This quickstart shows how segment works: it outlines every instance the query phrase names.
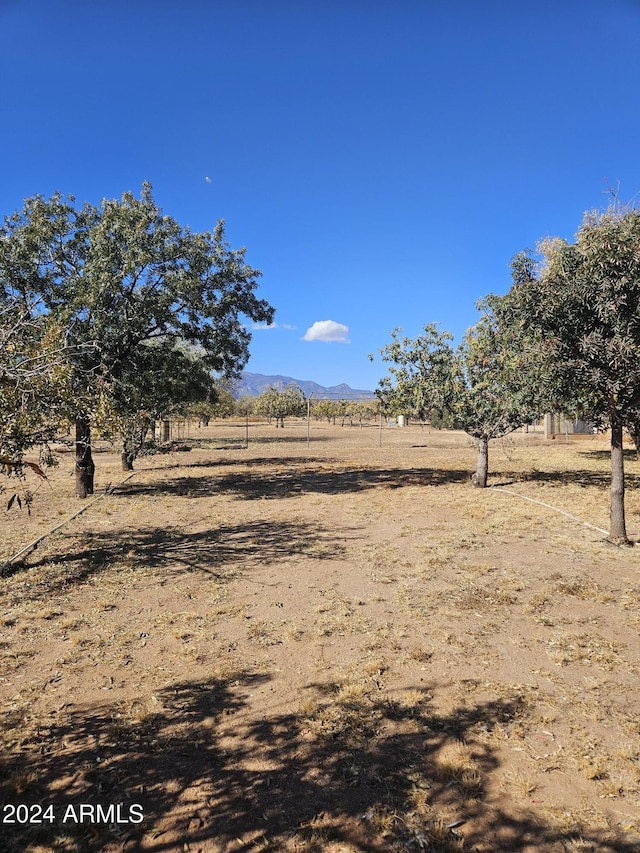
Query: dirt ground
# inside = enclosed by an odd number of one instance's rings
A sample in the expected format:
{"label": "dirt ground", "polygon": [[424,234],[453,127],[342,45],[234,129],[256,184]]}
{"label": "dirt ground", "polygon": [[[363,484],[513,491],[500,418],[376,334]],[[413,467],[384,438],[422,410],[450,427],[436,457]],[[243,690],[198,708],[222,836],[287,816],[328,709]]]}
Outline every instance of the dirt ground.
{"label": "dirt ground", "polygon": [[[596,438],[570,444],[519,434],[490,450],[491,489],[471,488],[475,452],[467,436],[412,427],[386,430],[312,426],[310,446],[303,423],[281,429],[252,425],[247,449],[242,425],[219,423],[190,433],[191,450],[139,459],[135,476],[106,493],[123,479],[116,454],[97,453],[96,501],[0,578],[0,848],[4,851],[147,851],[155,853],[245,851],[436,851],[572,851],[640,851],[640,578],[638,549],[611,546],[599,530],[608,526],[608,458],[606,444]],[[74,497],[69,453],[37,493],[31,517],[14,509],[1,517],[0,564],[84,505]],[[640,540],[640,465],[628,451],[627,524],[631,539]]]}

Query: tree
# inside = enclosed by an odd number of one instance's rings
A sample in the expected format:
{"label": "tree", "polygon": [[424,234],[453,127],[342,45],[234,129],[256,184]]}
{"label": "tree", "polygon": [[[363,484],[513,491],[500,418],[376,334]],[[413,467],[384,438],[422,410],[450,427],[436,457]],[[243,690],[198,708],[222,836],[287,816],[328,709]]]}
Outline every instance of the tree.
{"label": "tree", "polygon": [[362,400],[353,402],[353,417],[357,420],[360,427],[362,427],[364,422],[368,423],[374,421],[379,417],[380,407],[379,402],[375,400]]}
{"label": "tree", "polygon": [[48,200],[38,196],[26,201],[23,210],[6,219],[0,234],[0,280],[9,281],[21,297],[38,299],[47,313],[64,328],[67,343],[75,348],[71,359],[74,419],[76,426],[76,492],[83,497],[93,492],[93,462],[91,456],[91,421],[102,386],[117,390],[119,382],[131,385],[135,376],[143,377],[148,345],[151,341],[174,342],[197,347],[203,364],[208,370],[232,377],[246,364],[250,336],[242,317],[258,322],[272,322],[274,309],[255,295],[259,273],[245,263],[245,249],[232,250],[224,238],[224,223],[220,221],[213,232],[194,233],[163,213],[154,202],[150,185],[144,184],[140,199],[126,192],[121,200],[103,201],[99,208],[86,204],[80,209],[57,193]]}
{"label": "tree", "polygon": [[286,417],[299,417],[304,415],[306,411],[306,400],[300,387],[293,383],[283,388],[271,386],[257,398],[254,409],[255,414],[266,416],[269,420],[275,419],[276,427],[280,426],[284,429],[284,421]]}
{"label": "tree", "polygon": [[214,379],[210,389],[206,396],[189,404],[186,409],[186,415],[191,418],[197,418],[200,426],[207,426],[212,418],[229,418],[236,412],[236,401],[226,382]]}
{"label": "tree", "polygon": [[513,260],[513,287],[498,310],[516,330],[523,361],[538,366],[536,374],[527,377],[532,386],[558,407],[570,407],[611,431],[610,539],[617,543],[627,543],[624,502],[623,427],[632,423],[640,407],[640,210],[615,204],[605,211],[586,213],[573,244],[561,239],[549,239],[539,245],[537,258],[529,252],[522,253]]}
{"label": "tree", "polygon": [[233,413],[237,416],[247,417],[255,413],[255,408],[257,397],[250,395],[244,395],[235,400]]}
{"label": "tree", "polygon": [[[16,487],[9,498],[8,508],[15,503],[29,507],[33,495],[26,485],[26,472],[31,471],[44,478],[44,469],[55,462],[49,448],[49,443],[65,419],[65,406],[69,392],[67,356],[68,352],[60,328],[41,312],[35,302],[21,299],[6,282],[0,282],[0,473],[14,480]],[[25,460],[25,453],[35,448],[38,452],[38,462]]]}
{"label": "tree", "polygon": [[214,379],[199,356],[173,339],[158,339],[140,344],[135,361],[135,372],[123,371],[118,381],[105,385],[103,400],[102,415],[97,424],[102,434],[112,438],[117,434],[123,441],[122,460],[123,470],[132,470],[134,461],[142,451],[148,433],[153,423],[176,415],[188,413],[190,404],[216,399]]}
{"label": "tree", "polygon": [[335,420],[338,413],[337,401],[326,399],[315,399],[312,401],[311,412],[316,420],[322,420],[326,419],[329,424],[333,423],[335,426]]}
{"label": "tree", "polygon": [[383,360],[393,364],[389,375],[379,382],[378,393],[385,407],[416,414],[420,418],[432,415],[448,415],[454,428],[462,429],[476,440],[478,448],[477,468],[472,480],[475,486],[487,487],[489,440],[504,436],[536,416],[535,407],[520,383],[506,339],[488,304],[482,303],[480,307],[486,312],[477,325],[468,331],[461,345],[455,350],[451,347],[452,334],[438,330],[434,323],[425,326],[423,335],[414,340],[400,337],[400,329],[392,333],[393,341],[381,350]]}

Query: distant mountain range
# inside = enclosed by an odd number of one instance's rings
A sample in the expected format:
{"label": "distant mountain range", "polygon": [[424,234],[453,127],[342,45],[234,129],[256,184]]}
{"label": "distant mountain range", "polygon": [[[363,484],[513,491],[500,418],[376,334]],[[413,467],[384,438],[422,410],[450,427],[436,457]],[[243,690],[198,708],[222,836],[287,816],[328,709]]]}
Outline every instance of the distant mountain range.
{"label": "distant mountain range", "polygon": [[357,399],[374,399],[375,395],[372,391],[355,389],[344,383],[334,386],[326,387],[312,381],[301,380],[281,375],[265,375],[247,372],[243,372],[240,379],[235,383],[233,391],[234,397],[238,398],[244,396],[258,396],[270,387],[279,387],[283,388],[290,384],[294,384],[300,387],[306,396],[313,394],[315,398],[352,400]]}

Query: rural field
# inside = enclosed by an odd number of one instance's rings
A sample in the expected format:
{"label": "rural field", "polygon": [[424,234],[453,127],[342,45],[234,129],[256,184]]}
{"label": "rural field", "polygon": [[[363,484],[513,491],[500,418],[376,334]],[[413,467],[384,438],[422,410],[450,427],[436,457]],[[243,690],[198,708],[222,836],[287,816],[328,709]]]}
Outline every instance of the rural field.
{"label": "rural field", "polygon": [[[640,851],[640,553],[606,543],[609,461],[606,442],[594,437],[568,443],[520,433],[491,447],[489,489],[472,489],[475,449],[465,434],[407,427],[379,430],[312,424],[310,446],[304,422],[287,422],[285,430],[252,423],[246,449],[242,424],[217,423],[191,431],[182,450],[138,459],[135,474],[125,481],[113,449],[96,454],[96,501],[0,576],[0,790],[4,806],[0,848],[7,853],[152,851],[156,853],[434,851],[587,853]],[[84,505],[73,496],[72,454],[64,454],[60,466],[38,490],[32,513],[2,511],[0,564]],[[627,528],[631,539],[640,540],[640,464],[628,450]]]}

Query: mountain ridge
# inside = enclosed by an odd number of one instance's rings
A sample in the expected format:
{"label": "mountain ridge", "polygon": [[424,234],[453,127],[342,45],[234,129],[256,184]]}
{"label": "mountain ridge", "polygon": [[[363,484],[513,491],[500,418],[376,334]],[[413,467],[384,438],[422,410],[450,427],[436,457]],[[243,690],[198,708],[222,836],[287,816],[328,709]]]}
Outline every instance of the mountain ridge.
{"label": "mountain ridge", "polygon": [[344,399],[375,399],[375,395],[372,391],[352,388],[347,384],[343,383],[333,386],[323,386],[311,380],[300,380],[286,375],[266,375],[244,371],[234,386],[233,393],[236,398],[244,396],[259,396],[270,387],[276,387],[283,388],[291,384],[299,386],[307,397],[312,394],[315,398]]}

